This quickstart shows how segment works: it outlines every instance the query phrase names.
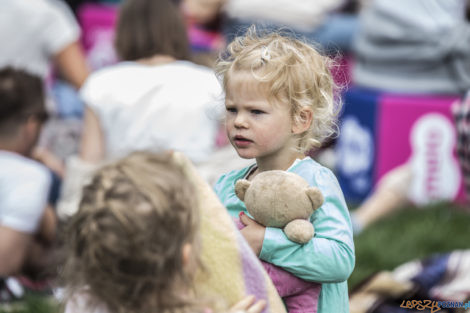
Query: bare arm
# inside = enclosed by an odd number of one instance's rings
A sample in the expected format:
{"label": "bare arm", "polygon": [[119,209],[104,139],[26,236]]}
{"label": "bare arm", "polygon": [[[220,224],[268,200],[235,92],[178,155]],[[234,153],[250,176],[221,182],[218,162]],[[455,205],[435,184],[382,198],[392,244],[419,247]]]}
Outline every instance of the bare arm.
{"label": "bare arm", "polygon": [[0,226],[0,277],[5,276],[9,276],[21,272],[25,266],[36,270],[40,270],[47,265],[47,257],[50,247],[53,243],[56,237],[57,223],[57,218],[51,206],[48,206],[45,210],[40,223],[39,228],[35,234],[21,232],[5,226]]}
{"label": "bare arm", "polygon": [[80,149],[80,158],[84,161],[90,163],[98,163],[104,159],[104,138],[100,123],[98,118],[94,112],[89,108],[87,107],[85,111],[81,144]]}
{"label": "bare arm", "polygon": [[47,246],[54,242],[56,237],[57,225],[57,218],[55,213],[52,207],[48,206],[45,211],[43,216],[37,233],[37,237],[39,241],[43,244]]}
{"label": "bare arm", "polygon": [[20,232],[4,226],[0,226],[0,277],[9,276],[20,272],[25,261],[28,249],[32,241],[32,235]]}
{"label": "bare arm", "polygon": [[76,41],[67,46],[58,53],[55,57],[55,62],[60,72],[68,82],[72,84],[75,88],[79,89],[82,85],[86,79],[90,72],[85,56],[79,43]]}
{"label": "bare arm", "polygon": [[50,150],[44,147],[36,146],[33,151],[32,155],[33,159],[34,159],[43,164],[51,170],[56,174],[62,178],[64,177],[65,173],[65,166],[62,160],[51,152]]}

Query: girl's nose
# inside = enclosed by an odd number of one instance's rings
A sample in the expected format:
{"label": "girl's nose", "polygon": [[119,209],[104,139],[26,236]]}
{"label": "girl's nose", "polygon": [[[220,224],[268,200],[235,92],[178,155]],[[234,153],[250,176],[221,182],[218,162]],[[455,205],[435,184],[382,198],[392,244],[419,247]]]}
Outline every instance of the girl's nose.
{"label": "girl's nose", "polygon": [[243,113],[241,113],[239,112],[236,116],[234,122],[234,126],[238,128],[245,127],[247,127],[247,122],[246,118]]}

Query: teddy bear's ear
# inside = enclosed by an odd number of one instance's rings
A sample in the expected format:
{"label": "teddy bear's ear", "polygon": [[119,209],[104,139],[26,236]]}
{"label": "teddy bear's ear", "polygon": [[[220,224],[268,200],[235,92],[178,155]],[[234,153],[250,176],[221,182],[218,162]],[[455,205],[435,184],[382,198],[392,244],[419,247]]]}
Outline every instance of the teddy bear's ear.
{"label": "teddy bear's ear", "polygon": [[318,208],[323,204],[324,200],[323,196],[319,189],[315,187],[310,187],[305,189],[306,194],[312,203],[314,210]]}
{"label": "teddy bear's ear", "polygon": [[249,187],[251,184],[251,182],[245,179],[240,179],[242,180],[238,180],[235,185],[235,192],[238,198],[242,201],[244,201],[246,191]]}

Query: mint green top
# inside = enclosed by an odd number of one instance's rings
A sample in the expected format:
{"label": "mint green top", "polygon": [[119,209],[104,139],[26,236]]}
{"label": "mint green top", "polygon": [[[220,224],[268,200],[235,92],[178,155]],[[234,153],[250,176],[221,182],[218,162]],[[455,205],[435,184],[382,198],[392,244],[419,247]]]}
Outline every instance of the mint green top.
{"label": "mint green top", "polygon": [[[315,229],[315,237],[303,246],[287,239],[282,229],[267,227],[261,252],[259,257],[263,260],[281,267],[306,281],[314,281],[322,284],[318,307],[318,313],[348,313],[349,309],[347,280],[354,268],[355,258],[352,230],[349,212],[339,185],[333,173],[308,157],[301,160],[297,160],[287,171],[295,173],[304,178],[310,185],[320,189],[325,199],[324,204],[311,215],[310,219]],[[214,188],[217,195],[232,216],[238,217],[240,211],[246,212],[246,206],[235,195],[234,186],[237,180],[244,178],[253,166],[240,170],[232,171],[224,175],[219,179]]]}

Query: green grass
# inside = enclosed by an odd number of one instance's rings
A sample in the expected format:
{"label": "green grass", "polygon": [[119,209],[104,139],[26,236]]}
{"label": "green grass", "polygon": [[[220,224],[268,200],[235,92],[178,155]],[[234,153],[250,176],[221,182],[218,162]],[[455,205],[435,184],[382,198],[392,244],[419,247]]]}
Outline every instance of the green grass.
{"label": "green grass", "polygon": [[4,305],[0,306],[0,313],[60,313],[59,305],[52,297],[48,297],[36,295],[27,295],[23,301],[17,302],[13,302],[12,304]]}
{"label": "green grass", "polygon": [[426,257],[436,253],[446,252],[458,249],[470,249],[469,238],[470,214],[458,209],[456,205],[442,203],[421,208],[405,208],[390,216],[372,225],[355,238],[356,256],[356,266],[349,280],[350,289],[375,272],[383,270],[391,270],[403,263],[414,259]]}

